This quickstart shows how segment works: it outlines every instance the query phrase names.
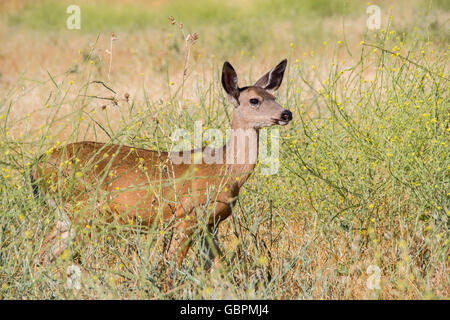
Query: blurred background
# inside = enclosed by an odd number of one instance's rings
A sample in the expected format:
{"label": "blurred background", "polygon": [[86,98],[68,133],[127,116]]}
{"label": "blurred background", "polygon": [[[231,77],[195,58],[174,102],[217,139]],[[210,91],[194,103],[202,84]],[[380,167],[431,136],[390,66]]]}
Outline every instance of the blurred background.
{"label": "blurred background", "polygon": [[[324,59],[330,60],[332,56],[341,57],[344,62],[356,61],[361,39],[374,34],[367,29],[368,15],[366,11],[371,2],[352,0],[283,0],[233,0],[229,1],[207,0],[186,1],[182,0],[163,1],[89,0],[72,1],[60,0],[8,0],[0,3],[0,82],[0,91],[11,92],[12,88],[26,89],[37,83],[45,85],[32,90],[12,112],[25,115],[36,107],[45,105],[46,93],[42,92],[52,86],[48,74],[57,77],[63,74],[79,84],[85,80],[84,65],[90,65],[89,74],[91,78],[106,79],[119,96],[128,93],[133,97],[143,96],[142,87],[148,88],[147,96],[153,99],[168,98],[184,83],[183,99],[196,99],[195,84],[217,77],[224,60],[230,61],[238,71],[243,87],[286,57],[292,62],[318,66],[314,73],[325,75],[328,71],[321,67]],[[379,1],[381,30],[389,25],[398,32],[396,36],[403,41],[409,37],[438,43],[448,43],[450,35],[448,24],[450,2],[443,0],[407,0],[403,1]],[[67,29],[66,22],[71,15],[65,11],[72,4],[79,5],[81,21],[80,29]],[[185,37],[191,33],[197,33],[199,38],[190,50],[187,68],[188,76],[183,79],[186,58]],[[38,111],[32,120],[43,121]],[[175,25],[169,21],[168,16],[174,17]],[[111,42],[112,32],[116,40]]]}
{"label": "blurred background", "polygon": [[[366,23],[368,16],[366,9],[370,2],[354,0],[233,0],[229,1],[207,0],[186,1],[180,0],[165,1],[89,0],[72,1],[58,0],[9,0],[0,2],[0,38],[3,44],[0,49],[0,88],[6,89],[22,74],[37,80],[40,76],[46,76],[46,70],[53,74],[72,68],[77,70],[93,42],[96,48],[95,65],[99,73],[108,71],[109,57],[104,51],[110,47],[110,33],[114,32],[119,39],[114,43],[112,74],[112,80],[129,89],[136,87],[140,82],[139,74],[144,73],[144,81],[157,89],[168,75],[175,81],[184,62],[183,37],[177,25],[182,21],[185,34],[198,32],[199,38],[191,53],[191,68],[194,73],[207,72],[211,65],[220,65],[225,59],[234,62],[246,75],[251,66],[270,66],[285,57],[290,57],[317,62],[333,48],[337,40],[346,41],[350,51],[355,49],[367,31]],[[449,42],[448,22],[450,5],[446,0],[405,0],[401,1],[376,1],[381,10],[381,25],[386,27],[390,15],[396,17],[392,25],[399,34],[412,32],[411,26],[425,30],[432,41]],[[65,23],[69,15],[66,10],[70,4],[80,5],[81,13],[81,28],[77,30],[68,30]],[[172,26],[167,18],[172,15],[178,22]]]}

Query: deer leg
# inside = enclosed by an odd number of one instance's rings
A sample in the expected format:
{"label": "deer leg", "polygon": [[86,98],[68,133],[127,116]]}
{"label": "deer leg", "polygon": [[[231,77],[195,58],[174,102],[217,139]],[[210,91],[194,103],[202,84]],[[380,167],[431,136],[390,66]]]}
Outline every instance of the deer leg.
{"label": "deer leg", "polygon": [[205,269],[211,271],[213,271],[212,267],[214,264],[214,269],[218,269],[218,268],[220,264],[220,257],[222,254],[219,246],[218,239],[218,230],[217,226],[210,225],[208,228],[208,233],[206,236],[206,241],[205,241],[209,259],[205,265]]}
{"label": "deer leg", "polygon": [[169,260],[171,260],[175,257],[177,260],[177,268],[180,268],[185,257],[191,245],[191,237],[193,233],[191,224],[186,221],[182,221],[177,223],[173,228],[173,234],[169,248],[167,254]]}
{"label": "deer leg", "polygon": [[40,264],[46,264],[51,262],[67,249],[72,240],[74,236],[74,230],[70,224],[70,220],[64,212],[64,210],[58,207],[53,200],[49,200],[48,202],[50,206],[54,208],[57,212],[58,218],[56,225],[44,240],[44,244],[43,248],[40,252],[38,259]]}
{"label": "deer leg", "polygon": [[[187,222],[183,221],[184,222],[179,222],[174,226],[172,231],[173,235],[169,247],[167,251],[167,260],[172,260],[176,257],[176,268],[179,269],[191,245],[192,240],[191,237],[193,233],[191,225]],[[169,267],[166,274],[166,280],[164,286],[165,291],[169,291],[173,287],[176,271]]]}

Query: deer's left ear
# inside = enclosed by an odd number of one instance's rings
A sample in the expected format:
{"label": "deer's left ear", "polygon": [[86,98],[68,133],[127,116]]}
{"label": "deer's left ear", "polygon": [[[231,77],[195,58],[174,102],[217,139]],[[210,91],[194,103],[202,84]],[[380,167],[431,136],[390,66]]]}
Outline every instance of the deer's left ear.
{"label": "deer's left ear", "polygon": [[254,85],[262,88],[266,90],[275,91],[279,88],[282,82],[287,63],[287,59],[284,59],[275,67],[270,71],[260,78]]}
{"label": "deer's left ear", "polygon": [[238,84],[238,78],[236,73],[234,69],[230,63],[226,61],[223,66],[222,73],[222,85],[226,93],[228,99],[235,107],[239,106],[239,96],[240,94]]}

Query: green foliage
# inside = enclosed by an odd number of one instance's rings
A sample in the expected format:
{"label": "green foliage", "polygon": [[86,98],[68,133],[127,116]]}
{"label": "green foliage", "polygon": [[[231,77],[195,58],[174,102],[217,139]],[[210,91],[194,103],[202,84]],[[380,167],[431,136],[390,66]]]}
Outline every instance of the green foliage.
{"label": "green foliage", "polygon": [[260,15],[268,15],[275,18],[288,18],[296,17],[296,18],[312,16],[316,18],[321,17],[319,18],[334,16],[344,16],[360,7],[361,10],[361,5],[354,1],[340,0],[308,0],[304,1],[288,0],[283,1],[269,0],[265,0],[260,2],[259,1],[255,9]]}
{"label": "green foliage", "polygon": [[[147,10],[130,5],[126,7],[118,4],[109,4],[105,2],[101,5],[93,4],[86,2],[80,5],[82,32],[122,29],[133,29],[146,27],[154,20],[154,16]],[[37,30],[53,30],[62,31],[66,30],[66,21],[69,16],[65,9],[72,3],[61,1],[55,1],[51,0],[30,4],[18,13],[9,17],[10,23],[16,25],[22,25],[29,28]]]}
{"label": "green foliage", "polygon": [[[281,21],[294,18],[298,15],[309,20],[313,17],[323,17],[342,14],[355,10],[356,6],[350,1],[339,0],[329,1],[316,1],[312,0],[304,1],[275,1],[269,0],[255,2],[243,7],[217,0],[211,1],[204,0],[190,1],[175,0],[154,7],[140,6],[131,3],[127,3],[99,1],[95,3],[83,2],[79,4],[81,11],[82,27],[81,32],[120,30],[125,30],[141,28],[160,28],[161,24],[166,24],[168,15],[173,16],[187,25],[194,28],[213,25],[218,26],[226,24],[232,24],[239,27],[250,22],[265,21]],[[10,17],[10,23],[18,25],[22,25],[32,29],[57,30],[64,30],[67,17],[66,8],[71,2],[48,0],[30,4],[20,11]]]}

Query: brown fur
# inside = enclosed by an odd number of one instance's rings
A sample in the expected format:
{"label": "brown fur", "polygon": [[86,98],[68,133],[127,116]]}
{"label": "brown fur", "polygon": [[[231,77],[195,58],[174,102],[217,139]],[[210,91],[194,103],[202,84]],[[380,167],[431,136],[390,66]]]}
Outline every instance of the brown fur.
{"label": "brown fur", "polygon": [[[190,239],[198,217],[207,218],[208,230],[212,231],[219,222],[227,218],[231,213],[241,187],[247,180],[255,166],[255,162],[224,164],[173,164],[170,155],[166,152],[158,152],[126,146],[84,141],[70,144],[52,151],[47,157],[41,157],[33,176],[45,193],[59,192],[65,201],[76,201],[81,202],[89,200],[96,191],[103,196],[98,196],[98,211],[88,213],[94,215],[104,211],[107,220],[117,219],[121,223],[139,217],[143,224],[150,225],[161,211],[165,220],[173,222],[173,229],[180,231],[170,244],[169,255],[178,255],[177,261],[180,266],[190,246]],[[232,123],[232,129],[250,130],[253,134],[248,145],[258,147],[258,128],[277,124],[285,110],[276,102],[274,96],[262,87],[251,86],[239,91],[237,87],[227,91],[232,85],[237,86],[237,78],[231,66],[231,70],[224,64],[224,74],[229,71],[227,82],[224,86],[227,93],[232,92],[235,96],[229,98],[236,108]],[[216,149],[212,152],[222,152],[225,160],[230,153],[232,158],[236,158],[238,146],[227,143],[223,148]],[[276,90],[281,83],[281,79],[274,77],[274,81],[269,85]],[[213,235],[212,250],[215,254],[219,251]],[[263,85],[270,77],[267,73],[259,82]],[[250,99],[257,99],[261,102],[256,106],[250,104]],[[71,187],[65,179],[77,179]],[[70,217],[72,221],[83,221],[82,217]],[[204,150],[190,150],[191,155],[197,152],[204,152]],[[244,153],[249,157],[250,150],[245,149]],[[58,254],[62,250],[58,244]],[[276,68],[280,72],[280,63]],[[70,231],[60,229],[62,233]]]}

